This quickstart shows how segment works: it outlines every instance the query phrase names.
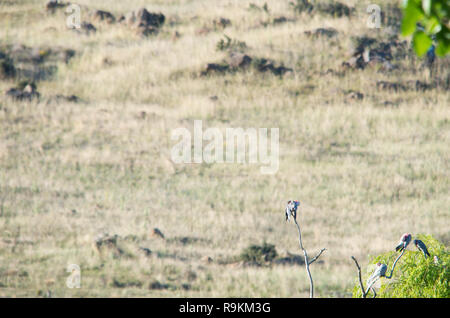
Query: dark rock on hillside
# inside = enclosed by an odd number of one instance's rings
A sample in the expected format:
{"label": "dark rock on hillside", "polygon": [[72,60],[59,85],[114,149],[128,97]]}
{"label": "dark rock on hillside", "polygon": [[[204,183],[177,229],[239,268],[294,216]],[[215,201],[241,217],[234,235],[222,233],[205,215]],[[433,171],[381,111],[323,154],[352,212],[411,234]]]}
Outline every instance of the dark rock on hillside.
{"label": "dark rock on hillside", "polygon": [[46,11],[51,13],[55,13],[56,10],[66,8],[69,4],[70,6],[70,2],[66,2],[55,0],[50,0],[46,5]]}
{"label": "dark rock on hillside", "polygon": [[120,18],[119,22],[125,23],[126,25],[133,26],[140,26],[138,25],[147,26],[158,27],[162,26],[165,20],[165,16],[160,13],[152,13],[148,12],[145,8],[138,9],[140,10],[130,12]]}
{"label": "dark rock on hillside", "polygon": [[160,13],[152,13],[148,12],[145,8],[138,9],[140,10],[130,12],[120,18],[119,22],[124,24],[130,27],[135,29],[138,35],[145,36],[156,34],[165,22],[165,16]]}
{"label": "dark rock on hillside", "polygon": [[252,59],[251,57],[243,53],[232,52],[229,57],[228,62],[228,63],[230,67],[235,69],[240,68],[246,68],[251,65]]}
{"label": "dark rock on hillside", "polygon": [[207,65],[205,70],[201,72],[201,75],[204,76],[212,74],[224,73],[226,72],[230,69],[229,65],[225,64],[209,63]]}
{"label": "dark rock on hillside", "polygon": [[392,61],[404,59],[408,53],[407,41],[399,41],[397,37],[393,37],[387,41],[380,42],[373,38],[367,37],[360,37],[355,39],[354,40],[354,47],[352,51],[352,57],[348,60],[342,63],[342,66],[347,69],[363,69],[367,67],[379,67],[379,71],[391,71],[399,67],[396,65],[392,64]]}
{"label": "dark rock on hillside", "polygon": [[290,20],[284,16],[279,16],[281,17],[277,17],[272,20],[272,24],[276,25],[277,24],[282,24],[293,20]]}
{"label": "dark rock on hillside", "polygon": [[110,24],[114,23],[116,20],[115,16],[109,12],[100,10],[97,10],[93,12],[92,16],[94,20],[99,21],[104,21]]}
{"label": "dark rock on hillside", "polygon": [[151,290],[162,290],[169,289],[170,287],[170,285],[162,283],[158,282],[160,281],[155,280],[150,283],[148,287]]}
{"label": "dark rock on hillside", "polygon": [[332,28],[319,28],[312,31],[304,31],[305,35],[315,38],[323,37],[330,38],[334,37],[338,35],[338,31],[336,29]]}
{"label": "dark rock on hillside", "polygon": [[382,90],[392,91],[397,92],[401,91],[405,91],[408,89],[403,84],[396,82],[378,81],[376,84],[377,89]]}
{"label": "dark rock on hillside", "polygon": [[224,29],[229,26],[231,25],[231,20],[226,18],[222,18],[222,17],[213,20],[213,24],[214,28],[219,29]]}
{"label": "dark rock on hillside", "polygon": [[144,255],[147,256],[147,257],[152,255],[152,251],[148,248],[144,247],[139,247],[139,249],[142,253],[143,252]]}
{"label": "dark rock on hillside", "polygon": [[349,17],[355,12],[355,8],[352,8],[340,2],[335,1],[321,2],[314,2],[306,0],[298,0],[290,2],[290,3],[293,8],[295,12],[301,13],[305,12],[306,13],[313,14],[318,13],[332,16],[333,17]]}
{"label": "dark rock on hillside", "polygon": [[80,29],[72,29],[76,32],[80,34],[88,35],[95,34],[97,30],[97,28],[92,24],[88,22],[82,22]]}
{"label": "dark rock on hillside", "polygon": [[295,255],[288,252],[286,256],[281,257],[277,257],[273,262],[274,264],[279,265],[291,265],[289,266],[296,265],[303,265],[305,264],[304,259],[305,258],[299,255]]}
{"label": "dark rock on hillside", "polygon": [[378,81],[376,84],[377,89],[382,90],[394,92],[407,91],[415,91],[422,92],[434,89],[440,86],[438,82],[427,83],[419,80],[410,80],[403,82],[398,82]]}
{"label": "dark rock on hillside", "polygon": [[17,101],[31,101],[37,99],[39,99],[40,95],[36,90],[36,85],[33,83],[23,82],[16,88],[12,88],[6,91],[6,96],[11,98]]}
{"label": "dark rock on hillside", "polygon": [[348,6],[342,3],[335,1],[331,1],[333,2],[325,3],[319,3],[317,6],[317,10],[322,13],[325,13],[334,17],[349,17],[355,9]]}
{"label": "dark rock on hillside", "polygon": [[243,53],[237,52],[231,52],[227,59],[222,63],[212,63],[208,64],[205,70],[201,72],[202,77],[203,76],[211,74],[222,74],[226,72],[232,72],[243,71],[252,68],[258,72],[263,73],[269,72],[275,75],[281,76],[288,72],[293,72],[293,70],[289,68],[282,66],[275,66],[274,62],[268,59],[262,58],[253,58]]}
{"label": "dark rock on hillside", "polygon": [[68,102],[73,103],[77,103],[81,100],[80,99],[78,96],[74,95],[70,95],[66,96],[66,95],[57,94],[49,99],[50,102],[61,103]]}
{"label": "dark rock on hillside", "polygon": [[278,75],[281,76],[288,72],[293,72],[292,68],[287,68],[283,66],[275,66],[274,62],[264,58],[257,58],[259,59],[254,59],[252,64],[253,64],[257,71],[264,73],[266,72],[270,72],[274,74],[274,75]]}
{"label": "dark rock on hillside", "polygon": [[351,90],[344,92],[345,96],[345,100],[346,102],[359,101],[364,99],[364,94],[361,93],[357,91]]}
{"label": "dark rock on hillside", "polygon": [[0,79],[9,79],[15,77],[16,73],[16,69],[15,67],[12,59],[4,53],[0,52]]}

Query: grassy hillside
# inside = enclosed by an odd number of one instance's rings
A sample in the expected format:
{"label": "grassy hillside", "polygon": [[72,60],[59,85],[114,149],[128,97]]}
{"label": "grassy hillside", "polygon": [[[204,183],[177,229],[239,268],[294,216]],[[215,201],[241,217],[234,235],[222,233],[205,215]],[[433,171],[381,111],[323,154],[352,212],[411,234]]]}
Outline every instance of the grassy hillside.
{"label": "grassy hillside", "polygon": [[[449,58],[436,60],[431,73],[411,50],[409,40],[397,36],[400,17],[392,1],[378,1],[385,13],[381,29],[368,29],[366,7],[371,1],[344,1],[352,10],[349,16],[317,11],[301,13],[286,0],[158,0],[98,1],[79,0],[82,21],[92,23],[97,32],[68,30],[64,10],[46,11],[46,0],[0,1],[0,50],[5,65],[13,65],[15,72],[0,72],[0,296],[37,296],[76,297],[80,296],[221,297],[308,297],[310,288],[303,266],[266,262],[259,266],[239,260],[240,253],[252,244],[273,243],[279,256],[299,255],[296,227],[284,221],[284,207],[288,199],[300,199],[299,219],[303,227],[303,243],[311,256],[323,246],[328,249],[312,267],[317,297],[350,297],[358,275],[349,256],[353,255],[365,266],[370,257],[393,249],[402,233],[427,233],[449,245],[450,131]],[[204,127],[280,128],[280,168],[275,175],[260,174],[260,165],[224,164],[175,164],[171,162],[172,130],[178,127],[192,128],[194,120],[201,119]],[[147,35],[119,20],[120,15],[142,8],[165,15],[164,24]],[[233,49],[252,57],[252,67],[207,72],[207,64],[224,65]],[[351,58],[361,43],[379,55],[391,54],[386,63],[377,61],[357,66]],[[39,96],[28,101],[10,98],[5,92],[25,81],[34,82]],[[66,288],[67,265],[78,264],[81,269],[81,289]],[[113,13],[117,21],[111,24],[94,18],[89,12],[98,9]],[[263,58],[293,71],[282,72],[260,71]],[[118,235],[111,244],[95,244],[100,234]],[[314,33],[318,28],[327,28],[332,34]],[[157,227],[165,238],[152,233]]]}

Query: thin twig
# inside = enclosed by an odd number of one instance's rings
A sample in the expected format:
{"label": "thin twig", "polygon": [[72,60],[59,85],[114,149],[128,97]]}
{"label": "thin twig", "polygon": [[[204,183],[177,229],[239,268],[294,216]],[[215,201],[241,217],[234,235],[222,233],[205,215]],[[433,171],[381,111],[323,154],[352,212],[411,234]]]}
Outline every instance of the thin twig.
{"label": "thin twig", "polygon": [[310,261],[309,260],[309,264],[311,264],[319,258],[322,253],[326,250],[326,248],[322,248],[316,256]]}

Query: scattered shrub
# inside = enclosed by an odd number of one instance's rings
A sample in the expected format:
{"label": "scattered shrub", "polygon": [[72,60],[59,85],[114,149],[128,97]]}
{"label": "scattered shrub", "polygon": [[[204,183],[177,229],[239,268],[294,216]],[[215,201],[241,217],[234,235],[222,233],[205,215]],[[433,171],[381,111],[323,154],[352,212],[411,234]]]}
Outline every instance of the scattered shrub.
{"label": "scattered shrub", "polygon": [[226,35],[224,35],[225,39],[222,39],[217,43],[216,48],[218,51],[222,51],[233,50],[241,51],[247,48],[247,46],[245,42],[240,41],[233,39],[232,39]]}
{"label": "scattered shrub", "polygon": [[252,245],[243,250],[240,256],[241,260],[245,262],[250,262],[258,264],[262,264],[266,262],[269,262],[275,259],[278,255],[276,251],[275,245],[264,243],[261,246],[257,245]]}

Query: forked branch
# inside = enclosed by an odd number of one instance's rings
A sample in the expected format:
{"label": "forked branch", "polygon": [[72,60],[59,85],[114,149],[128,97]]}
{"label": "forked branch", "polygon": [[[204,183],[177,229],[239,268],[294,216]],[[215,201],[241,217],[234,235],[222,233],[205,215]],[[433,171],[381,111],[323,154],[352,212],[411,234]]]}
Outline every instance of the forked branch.
{"label": "forked branch", "polygon": [[[358,270],[358,275],[360,287],[362,295],[362,298],[366,298],[371,289],[374,295],[373,297],[374,299],[376,297],[376,293],[374,288],[373,287],[373,286],[377,280],[381,278],[379,277],[376,278],[371,281],[366,290],[364,287],[361,274],[361,269],[355,257],[351,256]],[[387,279],[391,279],[393,275],[394,270],[398,261],[403,255],[406,249],[403,249],[402,253],[397,257],[391,269],[391,271],[389,275],[383,276]]]}
{"label": "forked branch", "polygon": [[314,285],[312,277],[309,266],[311,264],[318,259],[321,255],[326,249],[324,247],[313,259],[309,260],[308,255],[306,250],[303,246],[302,241],[301,229],[295,217],[294,221],[297,227],[299,238],[299,244],[300,248],[303,252],[306,271],[308,275],[310,284],[310,298],[314,298]]}

